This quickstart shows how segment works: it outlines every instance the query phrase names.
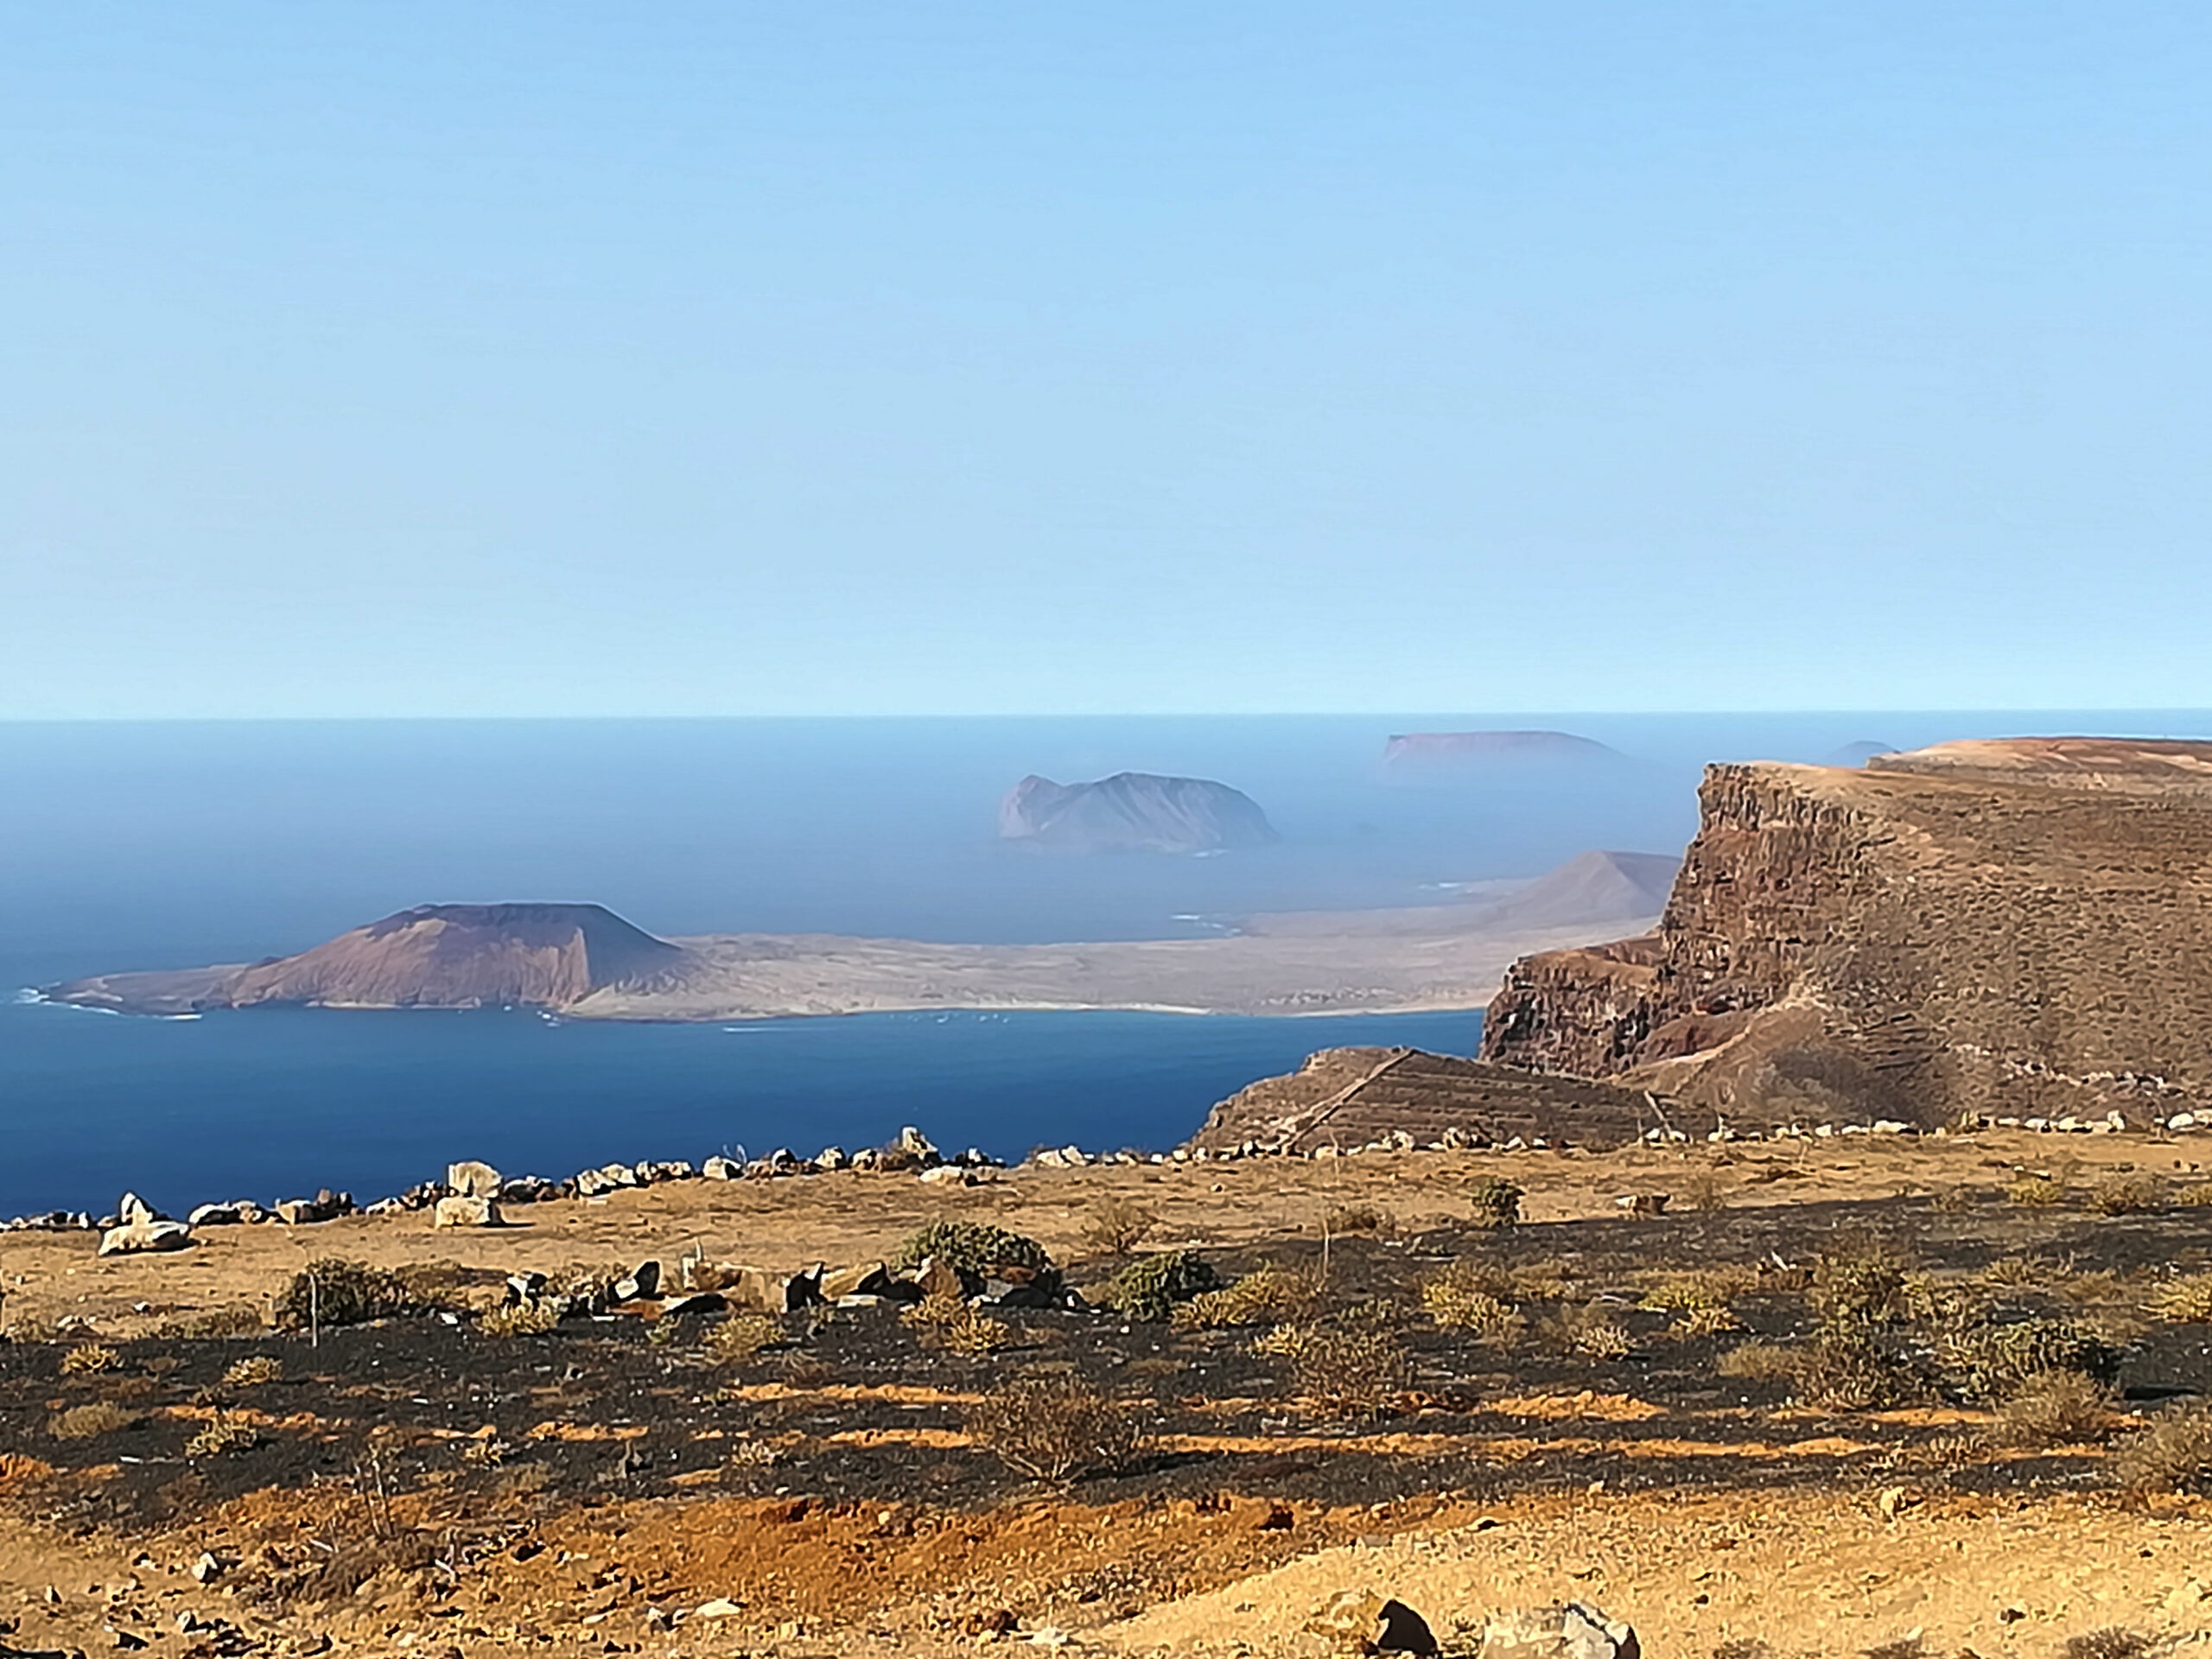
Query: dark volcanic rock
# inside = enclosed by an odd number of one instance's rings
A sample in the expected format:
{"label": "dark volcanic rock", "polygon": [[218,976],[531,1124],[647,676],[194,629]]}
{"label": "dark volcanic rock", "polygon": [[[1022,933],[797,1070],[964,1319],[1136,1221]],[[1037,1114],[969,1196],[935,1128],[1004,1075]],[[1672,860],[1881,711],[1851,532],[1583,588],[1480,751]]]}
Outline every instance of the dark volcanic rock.
{"label": "dark volcanic rock", "polygon": [[1934,1125],[1965,1113],[2088,1117],[2116,1109],[2139,1118],[2212,1103],[2212,744],[2046,739],[1959,743],[1868,760],[1865,771],[1766,764],[1711,766],[1701,791],[1702,821],[1656,935],[1625,944],[1537,956],[1516,963],[1485,1017],[1484,1058],[1548,1072],[1611,1078],[1724,1113],[1894,1117]]}
{"label": "dark volcanic rock", "polygon": [[1123,772],[1100,781],[1065,785],[1035,775],[1022,779],[1001,803],[998,833],[1004,839],[1061,853],[1136,852],[1184,854],[1264,845],[1279,838],[1259,806],[1239,791],[1211,780]]}
{"label": "dark volcanic rock", "polygon": [[690,957],[684,950],[649,935],[596,904],[426,905],[394,914],[300,954],[244,966],[99,976],[54,987],[47,993],[57,1001],[137,1012],[166,1012],[280,1003],[365,1007],[569,1007],[601,990],[661,988],[679,982]]}

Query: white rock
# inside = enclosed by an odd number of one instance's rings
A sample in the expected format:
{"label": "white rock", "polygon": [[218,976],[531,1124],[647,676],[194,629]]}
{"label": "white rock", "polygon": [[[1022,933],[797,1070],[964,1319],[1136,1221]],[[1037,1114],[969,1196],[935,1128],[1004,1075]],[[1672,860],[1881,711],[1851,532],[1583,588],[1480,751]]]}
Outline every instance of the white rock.
{"label": "white rock", "polygon": [[933,1143],[916,1128],[910,1125],[902,1128],[898,1142],[899,1150],[926,1161],[936,1161],[941,1157],[938,1150]]}
{"label": "white rock", "polygon": [[832,1146],[825,1147],[818,1154],[814,1161],[818,1169],[827,1172],[833,1172],[845,1169],[851,1161],[843,1148]]}
{"label": "white rock", "polygon": [[497,1203],[492,1198],[454,1195],[438,1198],[434,1209],[434,1228],[500,1226],[502,1217]]}
{"label": "white rock", "polygon": [[737,1179],[742,1173],[742,1166],[728,1158],[719,1154],[707,1158],[702,1164],[701,1172],[706,1179],[725,1181]]}
{"label": "white rock", "polygon": [[727,1599],[716,1598],[702,1604],[695,1610],[695,1617],[709,1619],[719,1619],[740,1616],[744,1611],[739,1605]]}
{"label": "white rock", "polygon": [[175,1251],[189,1246],[192,1230],[188,1224],[171,1220],[142,1219],[130,1222],[103,1233],[98,1249],[99,1255]]}
{"label": "white rock", "polygon": [[121,1222],[127,1225],[135,1223],[156,1221],[163,1217],[135,1192],[125,1192],[118,1203],[118,1214]]}
{"label": "white rock", "polygon": [[969,1185],[976,1184],[976,1178],[970,1171],[951,1165],[941,1165],[922,1171],[918,1178],[921,1182],[932,1185]]}
{"label": "white rock", "polygon": [[1481,1659],[1640,1659],[1640,1644],[1632,1626],[1609,1618],[1600,1611],[1583,1604],[1569,1603],[1563,1606],[1493,1614],[1485,1629],[1480,1649]]}
{"label": "white rock", "polygon": [[497,1197],[502,1182],[500,1173],[486,1163],[476,1160],[466,1160],[448,1164],[444,1182],[452,1194],[465,1198],[491,1199]]}
{"label": "white rock", "polygon": [[2195,1114],[2184,1111],[2173,1116],[2166,1120],[2165,1126],[2169,1130],[2185,1131],[2196,1128],[2198,1121]]}

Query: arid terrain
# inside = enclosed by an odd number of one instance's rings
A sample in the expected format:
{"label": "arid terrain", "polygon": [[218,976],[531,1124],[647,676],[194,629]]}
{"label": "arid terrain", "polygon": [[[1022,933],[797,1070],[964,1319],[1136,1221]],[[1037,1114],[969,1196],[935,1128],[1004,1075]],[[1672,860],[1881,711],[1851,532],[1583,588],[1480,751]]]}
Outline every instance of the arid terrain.
{"label": "arid terrain", "polygon": [[[1598,1151],[1418,1152],[978,1171],[972,1184],[889,1171],[668,1184],[509,1210],[509,1226],[432,1230],[426,1214],[202,1229],[182,1253],[97,1259],[88,1235],[10,1234],[0,1245],[10,1340],[0,1349],[0,1618],[14,1650],[315,1653],[940,1654],[1008,1642],[1128,1654],[1325,1655],[1306,1622],[1346,1589],[1401,1598],[1457,1653],[1502,1609],[1580,1599],[1635,1624],[1651,1654],[1974,1653],[1985,1659],[2144,1653],[2212,1625],[2211,1433],[2188,1408],[2212,1364],[2212,1145],[2191,1135],[1972,1134],[1673,1143]],[[1087,1306],[938,1296],[762,1314],[744,1301],[810,1263],[859,1268],[938,1223],[934,1256],[950,1262],[988,1226],[1033,1241]],[[606,1284],[654,1261],[672,1282],[684,1257],[724,1308]],[[508,1306],[510,1274],[601,1297],[567,1314]]]}

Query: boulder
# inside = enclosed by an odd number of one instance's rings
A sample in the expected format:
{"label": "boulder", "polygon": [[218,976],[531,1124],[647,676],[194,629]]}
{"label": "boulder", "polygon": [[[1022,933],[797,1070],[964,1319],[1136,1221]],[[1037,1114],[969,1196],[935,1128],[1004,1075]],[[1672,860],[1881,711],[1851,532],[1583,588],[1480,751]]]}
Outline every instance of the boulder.
{"label": "boulder", "polygon": [[928,1165],[941,1161],[941,1155],[937,1147],[914,1126],[905,1126],[901,1130],[897,1144],[899,1150]]}
{"label": "boulder", "polygon": [[823,1305],[823,1268],[818,1264],[806,1273],[779,1275],[757,1268],[742,1269],[736,1282],[727,1293],[730,1306],[779,1314]]}
{"label": "boulder", "polygon": [[727,1157],[717,1154],[706,1159],[702,1166],[702,1173],[707,1179],[721,1181],[734,1180],[742,1174],[742,1165]]}
{"label": "boulder", "polygon": [[462,1227],[493,1227],[500,1225],[502,1219],[497,1201],[489,1196],[454,1195],[440,1198],[434,1206],[434,1228]]}
{"label": "boulder", "polygon": [[842,1148],[832,1146],[824,1148],[817,1156],[814,1162],[817,1169],[827,1172],[834,1172],[846,1168],[851,1161]]}
{"label": "boulder", "polygon": [[618,1302],[658,1299],[661,1288],[662,1270],[658,1260],[649,1260],[643,1262],[630,1274],[614,1283],[611,1289],[612,1298]]}
{"label": "boulder", "polygon": [[978,1178],[970,1171],[951,1163],[926,1167],[919,1174],[918,1179],[925,1184],[950,1185],[970,1185],[978,1184]]}
{"label": "boulder", "polygon": [[1601,1611],[1584,1604],[1568,1603],[1564,1605],[1494,1614],[1487,1624],[1479,1652],[1480,1659],[1640,1659],[1640,1644],[1634,1629],[1624,1622],[1611,1619]]}
{"label": "boulder", "polygon": [[124,1192],[117,1208],[119,1223],[125,1225],[143,1222],[148,1223],[166,1219],[134,1192]]}
{"label": "boulder", "polygon": [[259,1206],[249,1201],[238,1200],[200,1205],[190,1211],[187,1219],[191,1227],[247,1224],[264,1219],[264,1214]]}
{"label": "boulder", "polygon": [[849,1296],[885,1296],[892,1294],[892,1279],[885,1262],[878,1260],[823,1272],[819,1282],[818,1289],[823,1300],[833,1304]]}
{"label": "boulder", "polygon": [[660,1314],[664,1319],[700,1315],[727,1311],[729,1305],[727,1296],[715,1291],[700,1291],[682,1295],[664,1301]]}
{"label": "boulder", "polygon": [[1348,1589],[1339,1592],[1306,1621],[1305,1632],[1321,1637],[1342,1651],[1365,1655],[1390,1654],[1437,1656],[1442,1651],[1425,1618],[1404,1604],[1365,1590]]}
{"label": "boulder", "polygon": [[315,1224],[334,1219],[338,1211],[334,1207],[318,1199],[290,1198],[276,1202],[271,1208],[276,1220],[287,1225]]}
{"label": "boulder", "polygon": [[193,1231],[188,1224],[148,1217],[126,1222],[103,1233],[98,1249],[99,1255],[175,1251],[189,1246]]}
{"label": "boulder", "polygon": [[578,1196],[587,1198],[601,1196],[619,1189],[634,1187],[640,1184],[635,1170],[626,1165],[613,1163],[595,1169],[582,1171],[575,1177],[575,1186]]}
{"label": "boulder", "polygon": [[486,1163],[475,1160],[448,1164],[444,1184],[451,1194],[461,1198],[490,1200],[499,1197],[502,1185],[501,1173]]}

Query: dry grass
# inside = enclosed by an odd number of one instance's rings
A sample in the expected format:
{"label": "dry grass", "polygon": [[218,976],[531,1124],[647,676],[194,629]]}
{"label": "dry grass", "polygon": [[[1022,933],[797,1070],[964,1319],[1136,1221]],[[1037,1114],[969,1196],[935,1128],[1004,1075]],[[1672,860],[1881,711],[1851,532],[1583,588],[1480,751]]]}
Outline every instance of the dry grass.
{"label": "dry grass", "polygon": [[2212,1181],[2198,1181],[2183,1186],[2176,1195],[2176,1201],[2183,1205],[2191,1207],[2212,1207]]}
{"label": "dry grass", "polygon": [[1438,1327],[1469,1331],[1488,1338],[1502,1338],[1516,1334],[1524,1323],[1516,1307],[1491,1287],[1497,1275],[1471,1263],[1456,1262],[1425,1281],[1420,1288],[1422,1306]]}
{"label": "dry grass", "polygon": [[2113,1461],[2113,1479],[2123,1490],[2139,1495],[2177,1493],[2202,1496],[2212,1492],[2212,1403],[2195,1402],[2171,1408],[2153,1417],[2144,1432],[2131,1438]]}
{"label": "dry grass", "polygon": [[2165,1206],[2165,1195],[2163,1183],[2152,1177],[2139,1174],[2114,1174],[2094,1183],[2088,1194],[2088,1207],[2099,1215],[2115,1217],[2156,1212]]}
{"label": "dry grass", "polygon": [[705,1334],[704,1344],[720,1360],[729,1361],[746,1359],[788,1341],[788,1334],[780,1322],[766,1313],[742,1313],[729,1316],[712,1326]]}
{"label": "dry grass", "polygon": [[2049,1175],[2024,1172],[2009,1182],[2004,1190],[2006,1202],[2013,1205],[2029,1207],[2050,1207],[2064,1204],[2069,1191],[2064,1182]]}
{"label": "dry grass", "polygon": [[1371,1204],[1337,1205],[1324,1214],[1321,1224],[1323,1234],[1332,1236],[1363,1234],[1382,1236],[1395,1235],[1396,1229],[1395,1220],[1389,1210]]}
{"label": "dry grass", "polygon": [[1801,1351],[1764,1339],[1754,1339],[1737,1345],[1720,1357],[1716,1368],[1721,1376],[1745,1381],[1787,1382],[1795,1378],[1800,1361]]}
{"label": "dry grass", "polygon": [[1346,1415],[1371,1415],[1386,1409],[1407,1389],[1411,1378],[1411,1359],[1395,1333],[1379,1325],[1340,1328],[1306,1324],[1281,1325],[1253,1344],[1255,1352],[1285,1360],[1294,1391],[1301,1398],[1328,1411]]}
{"label": "dry grass", "polygon": [[1675,1333],[1685,1338],[1700,1338],[1731,1333],[1745,1328],[1741,1320],[1726,1306],[1702,1306],[1686,1309],[1672,1327]]}
{"label": "dry grass", "polygon": [[1603,1305],[1594,1304],[1562,1309],[1545,1324],[1545,1332],[1554,1344],[1567,1351],[1594,1359],[1624,1359],[1636,1351],[1633,1335]]}
{"label": "dry grass", "polygon": [[986,1354],[1011,1344],[1016,1333],[1004,1322],[987,1315],[957,1297],[934,1295],[914,1306],[903,1318],[922,1333],[925,1341],[948,1352],[970,1356]]}
{"label": "dry grass", "polygon": [[2177,1323],[2212,1323],[2212,1273],[2200,1273],[2174,1279],[2158,1286],[2149,1297],[2149,1310],[2161,1319]]}
{"label": "dry grass", "polygon": [[478,1322],[478,1328],[486,1335],[505,1338],[550,1333],[559,1325],[559,1315],[553,1306],[544,1303],[521,1302],[494,1308],[485,1313]]}
{"label": "dry grass", "polygon": [[1801,1403],[1821,1410],[1860,1411],[1906,1404],[1923,1397],[1927,1390],[1919,1377],[1906,1365],[1873,1342],[1831,1332],[1800,1351],[1791,1380],[1794,1397]]}
{"label": "dry grass", "polygon": [[1690,1176],[1683,1185],[1682,1196],[1688,1208],[1700,1213],[1716,1213],[1726,1208],[1730,1193],[1729,1185],[1717,1169],[1705,1168]]}
{"label": "dry grass", "polygon": [[1086,1210],[1083,1243],[1085,1249],[1092,1255],[1121,1257],[1129,1255],[1159,1224],[1155,1212],[1124,1197],[1113,1196],[1093,1203]]}
{"label": "dry grass", "polygon": [[226,1369],[222,1378],[223,1387],[238,1389],[264,1386],[281,1381],[283,1374],[282,1362],[271,1356],[256,1355],[239,1360]]}
{"label": "dry grass", "polygon": [[55,1414],[49,1420],[48,1431],[56,1440],[83,1440],[131,1428],[139,1420],[135,1414],[113,1403],[103,1402],[72,1407]]}
{"label": "dry grass", "polygon": [[1990,1431],[1992,1438],[2004,1445],[2037,1450],[2104,1441],[2114,1432],[2115,1421],[2107,1389],[2088,1376],[2074,1371],[2046,1371],[2030,1377],[1999,1405]]}
{"label": "dry grass", "polygon": [[185,1445],[184,1452],[188,1458],[198,1459],[226,1455],[250,1449],[259,1444],[259,1435],[251,1427],[233,1418],[227,1418],[219,1414],[215,1419],[192,1436]]}
{"label": "dry grass", "polygon": [[1294,1321],[1308,1315],[1319,1300],[1323,1288],[1317,1277],[1302,1271],[1278,1267],[1264,1267],[1217,1290],[1205,1292],[1173,1307],[1170,1323],[1178,1330],[1216,1329],[1261,1324]]}
{"label": "dry grass", "polygon": [[115,1349],[96,1343],[89,1343],[74,1347],[62,1356],[59,1367],[61,1374],[72,1376],[102,1374],[118,1370],[122,1363],[121,1356]]}
{"label": "dry grass", "polygon": [[1016,1472],[1043,1482],[1058,1484],[1088,1474],[1120,1472],[1134,1465],[1145,1449],[1146,1438],[1130,1408],[1075,1377],[1060,1374],[1045,1374],[1014,1379],[987,1392],[966,1414],[964,1427],[976,1444],[989,1451]]}

